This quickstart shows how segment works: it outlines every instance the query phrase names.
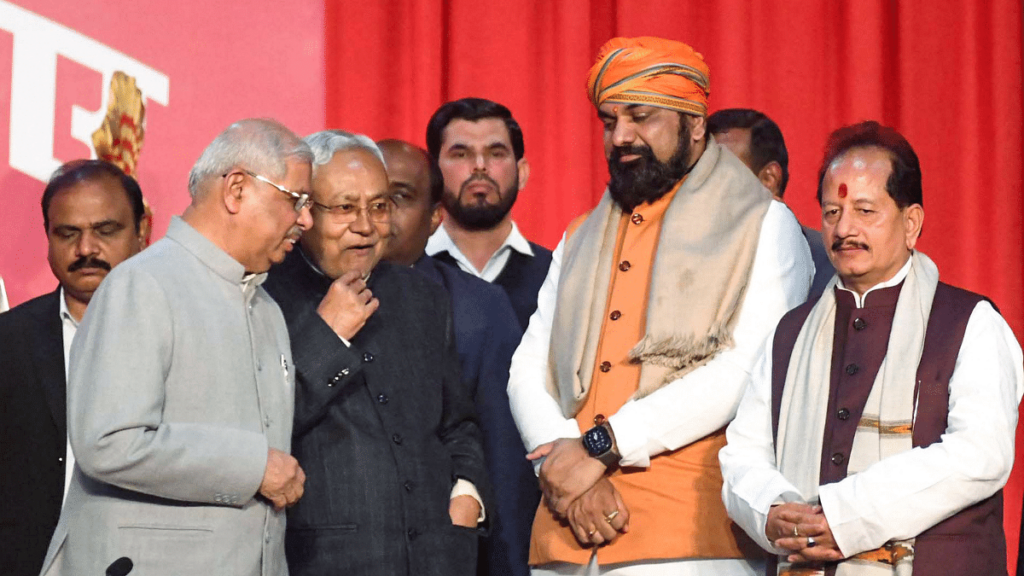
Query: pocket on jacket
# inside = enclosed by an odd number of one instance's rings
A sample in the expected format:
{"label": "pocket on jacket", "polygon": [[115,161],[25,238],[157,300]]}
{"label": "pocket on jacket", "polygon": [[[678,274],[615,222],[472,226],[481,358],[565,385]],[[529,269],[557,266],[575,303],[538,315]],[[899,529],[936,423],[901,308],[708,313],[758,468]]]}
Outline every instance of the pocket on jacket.
{"label": "pocket on jacket", "polygon": [[159,574],[167,572],[167,566],[174,566],[176,571],[182,574],[201,574],[210,570],[210,559],[214,557],[213,530],[207,527],[135,524],[118,526],[118,535],[123,552],[118,554],[128,557],[133,563],[133,571],[142,574]]}
{"label": "pocket on jacket", "polygon": [[346,554],[351,554],[358,527],[356,523],[310,526],[287,526],[285,539],[286,556],[291,572],[305,574],[318,574],[322,568],[329,567],[333,570]]}

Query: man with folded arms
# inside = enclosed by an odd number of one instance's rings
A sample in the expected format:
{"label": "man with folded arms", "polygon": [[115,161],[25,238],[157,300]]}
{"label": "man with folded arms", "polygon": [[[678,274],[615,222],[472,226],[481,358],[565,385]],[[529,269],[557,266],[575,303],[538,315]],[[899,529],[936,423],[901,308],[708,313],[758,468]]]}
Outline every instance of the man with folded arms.
{"label": "man with folded arms", "polygon": [[898,575],[1007,574],[1002,489],[1012,468],[1018,408],[1024,386],[1021,349],[1008,326],[987,298],[941,282],[934,262],[915,248],[924,222],[920,163],[908,141],[896,131],[871,121],[836,130],[829,139],[817,182],[824,241],[838,274],[821,296],[789,312],[779,323],[755,368],[720,458],[725,479],[723,498],[731,516],[763,548],[774,553],[768,574]]}

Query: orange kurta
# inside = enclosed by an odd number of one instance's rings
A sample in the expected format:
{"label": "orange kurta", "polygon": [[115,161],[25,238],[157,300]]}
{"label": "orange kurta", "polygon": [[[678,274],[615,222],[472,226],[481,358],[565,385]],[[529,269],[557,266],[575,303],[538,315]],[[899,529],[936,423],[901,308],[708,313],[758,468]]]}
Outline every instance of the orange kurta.
{"label": "orange kurta", "polygon": [[[757,555],[757,549],[728,518],[720,497],[722,480],[717,453],[726,442],[723,429],[683,448],[651,458],[650,468],[616,469],[609,478],[621,495],[630,513],[630,530],[611,544],[600,547],[601,564],[656,559],[703,558],[736,558]],[[590,393],[576,418],[581,430],[588,430],[601,417],[613,415],[637,392],[642,365],[629,360],[629,352],[644,335],[650,282],[664,214],[678,190],[677,188],[654,202],[638,206],[632,214],[623,213],[619,220],[614,263]],[[588,562],[593,548],[582,548],[568,525],[556,519],[542,503],[536,514],[531,541],[530,564],[538,565],[556,561],[583,564]],[[737,545],[737,534],[741,537],[747,554]]]}

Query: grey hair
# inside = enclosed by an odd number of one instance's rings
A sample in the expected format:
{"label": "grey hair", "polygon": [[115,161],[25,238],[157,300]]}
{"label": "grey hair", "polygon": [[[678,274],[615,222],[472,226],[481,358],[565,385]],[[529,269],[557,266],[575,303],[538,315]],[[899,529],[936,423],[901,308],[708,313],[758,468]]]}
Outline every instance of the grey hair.
{"label": "grey hair", "polygon": [[340,130],[325,130],[309,135],[303,139],[313,152],[313,172],[315,173],[318,167],[327,164],[337,152],[349,150],[364,150],[374,155],[386,167],[386,163],[383,154],[380,149],[372,139],[365,135],[352,133]]}
{"label": "grey hair", "polygon": [[271,179],[279,179],[285,177],[287,170],[287,161],[295,159],[312,163],[313,154],[308,145],[284,125],[274,119],[245,119],[234,123],[217,136],[205,149],[190,171],[188,185],[190,195],[194,198],[198,196],[204,183],[215,177],[219,177],[237,167],[244,168]]}

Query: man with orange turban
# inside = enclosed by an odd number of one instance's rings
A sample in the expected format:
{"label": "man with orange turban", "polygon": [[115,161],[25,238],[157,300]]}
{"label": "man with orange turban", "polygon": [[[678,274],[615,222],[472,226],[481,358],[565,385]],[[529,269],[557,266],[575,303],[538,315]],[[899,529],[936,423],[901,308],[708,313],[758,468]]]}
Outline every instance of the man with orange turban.
{"label": "man with orange turban", "polygon": [[763,565],[763,555],[728,518],[720,497],[722,482],[717,455],[761,345],[779,317],[806,298],[813,271],[809,252],[793,213],[777,202],[740,160],[715,142],[706,129],[709,70],[701,55],[680,42],[647,37],[611,40],[601,49],[586,86],[601,123],[610,179],[599,205],[572,224],[556,250],[533,319],[512,361],[509,395],[515,418],[538,469],[544,500],[533,527],[530,561],[535,574],[635,575],[752,574]]}

